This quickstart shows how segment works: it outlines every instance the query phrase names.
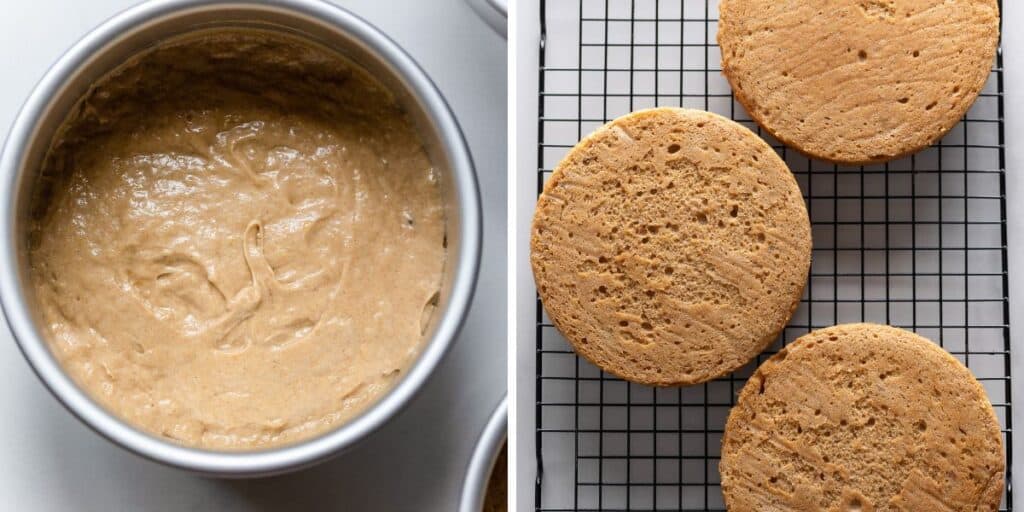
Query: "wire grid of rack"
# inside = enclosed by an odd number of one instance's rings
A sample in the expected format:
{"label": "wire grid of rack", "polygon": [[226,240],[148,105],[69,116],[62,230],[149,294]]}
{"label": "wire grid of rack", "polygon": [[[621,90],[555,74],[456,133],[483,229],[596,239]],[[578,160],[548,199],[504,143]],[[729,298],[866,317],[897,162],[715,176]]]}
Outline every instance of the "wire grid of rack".
{"label": "wire grid of rack", "polygon": [[909,328],[937,342],[967,365],[987,390],[1002,426],[1007,457],[1007,490],[1001,510],[1012,510],[1009,482],[1011,463],[1010,346],[1007,271],[1002,51],[982,94],[970,112],[939,144],[914,156],[875,167],[842,167],[807,159],[763,133],[735,101],[719,69],[720,55],[716,42],[718,0],[541,0],[537,189],[539,193],[552,168],[580,138],[607,121],[641,107],[680,106],[715,111],[755,130],[773,145],[794,172],[807,201],[814,240],[813,263],[803,302],[779,340],[753,363],[726,378],[691,388],[656,389],[627,383],[607,375],[576,356],[546,316],[538,297],[536,309],[536,458],[535,511],[724,510],[718,470],[720,440],[729,409],[751,371],[784,344],[813,329],[848,322],[867,321]]}

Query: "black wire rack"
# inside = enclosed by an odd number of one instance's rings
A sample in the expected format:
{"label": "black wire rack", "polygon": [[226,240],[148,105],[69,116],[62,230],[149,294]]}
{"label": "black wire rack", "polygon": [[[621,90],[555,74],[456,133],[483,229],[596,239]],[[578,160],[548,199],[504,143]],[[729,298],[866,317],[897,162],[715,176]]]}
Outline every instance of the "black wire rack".
{"label": "black wire rack", "polygon": [[794,172],[807,201],[814,241],[812,270],[802,303],[778,342],[754,362],[729,377],[691,388],[656,389],[630,384],[605,374],[576,355],[547,318],[538,298],[536,309],[536,511],[724,510],[718,471],[720,441],[729,409],[753,368],[790,341],[813,329],[849,322],[866,321],[905,327],[939,343],[970,368],[988,393],[1001,423],[1007,455],[1007,489],[1001,510],[1012,510],[1010,475],[1012,465],[1011,374],[1007,270],[1004,132],[1003,59],[1001,49],[988,83],[971,111],[940,143],[912,157],[878,166],[843,167],[807,159],[763,133],[734,100],[719,68],[720,54],[716,41],[718,0],[540,0],[541,18],[537,176],[537,193],[557,163],[578,140],[605,122],[636,109],[658,106],[681,106],[717,112],[750,127],[772,144]]}

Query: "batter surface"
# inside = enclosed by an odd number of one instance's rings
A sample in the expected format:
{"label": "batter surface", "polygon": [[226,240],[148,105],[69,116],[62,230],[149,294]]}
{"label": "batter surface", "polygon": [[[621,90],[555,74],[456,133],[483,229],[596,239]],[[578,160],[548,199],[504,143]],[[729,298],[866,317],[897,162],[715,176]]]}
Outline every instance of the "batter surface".
{"label": "batter surface", "polygon": [[390,94],[364,72],[326,50],[260,32],[220,33],[174,41],[129,63],[96,85],[72,114],[47,157],[30,236],[31,277],[54,352],[78,383],[102,404],[135,426],[188,445],[214,449],[258,449],[302,440],[343,423],[376,401],[414,361],[437,301],[445,258],[445,225],[438,178],[415,131]]}

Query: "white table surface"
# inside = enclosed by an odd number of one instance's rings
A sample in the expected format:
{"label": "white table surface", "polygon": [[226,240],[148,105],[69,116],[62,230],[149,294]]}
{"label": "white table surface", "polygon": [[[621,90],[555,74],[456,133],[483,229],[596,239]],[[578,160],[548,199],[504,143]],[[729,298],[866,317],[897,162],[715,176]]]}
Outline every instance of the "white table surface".
{"label": "white table surface", "polygon": [[[240,511],[311,510],[444,512],[455,510],[463,476],[475,440],[505,389],[505,284],[506,42],[480,20],[462,0],[335,0],[378,26],[409,51],[437,84],[455,112],[471,146],[481,184],[485,217],[483,262],[475,302],[461,336],[433,378],[403,413],[349,452],[320,466],[287,476],[249,481],[221,481],[193,476],[140,459],[103,440],[64,411],[32,374],[5,328],[0,328],[0,408],[6,412],[0,424],[0,511]],[[0,25],[0,135],[4,136],[23,100],[47,68],[72,43],[109,16],[133,4],[135,0],[4,0]]]}
{"label": "white table surface", "polygon": [[[519,206],[511,218],[515,274],[511,279],[510,329],[519,342],[514,354],[517,369],[513,390],[515,398],[510,401],[510,414],[515,426],[511,434],[512,460],[517,460],[516,478],[520,484],[516,490],[517,511],[532,511],[536,473],[534,452],[535,352],[533,337],[535,293],[527,256],[529,225],[536,196],[535,184],[537,125],[538,0],[519,0],[511,4],[509,31],[514,50],[511,94],[515,96],[517,106],[514,118],[511,147],[518,148],[512,159],[508,193]],[[1018,431],[1013,448],[1014,472],[1013,476],[1015,508],[1024,507],[1024,494],[1021,490],[1021,477],[1024,473],[1024,440],[1020,435],[1024,420],[1024,349],[1020,342],[1024,339],[1024,32],[1019,29],[1024,18],[1024,2],[1017,0],[1003,0],[1003,38],[1006,141],[1006,185],[1008,222],[1009,284],[1013,387],[1011,400],[1016,399],[1011,420]]]}

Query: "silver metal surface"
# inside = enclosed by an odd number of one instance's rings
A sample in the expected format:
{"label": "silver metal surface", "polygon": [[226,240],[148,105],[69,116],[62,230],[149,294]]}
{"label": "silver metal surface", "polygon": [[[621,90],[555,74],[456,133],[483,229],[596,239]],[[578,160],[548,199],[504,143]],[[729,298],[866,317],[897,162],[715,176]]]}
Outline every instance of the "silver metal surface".
{"label": "silver metal surface", "polygon": [[[481,241],[480,198],[472,162],[457,122],[436,87],[409,56],[381,32],[349,12],[318,0],[154,0],[124,11],[96,28],[64,54],[37,85],[15,120],[0,158],[0,276],[0,304],[20,349],[42,382],[69,411],[103,436],[134,453],[165,464],[208,475],[234,477],[271,475],[309,466],[351,446],[400,411],[438,365],[462,325],[472,297],[480,261]],[[277,449],[251,452],[215,452],[184,447],[138,430],[116,418],[92,400],[67,376],[51,353],[37,324],[31,287],[28,283],[24,230],[36,172],[56,128],[90,84],[130,56],[166,38],[201,29],[222,27],[248,26],[281,31],[308,38],[336,50],[364,67],[392,90],[414,120],[435,165],[441,173],[447,208],[449,258],[436,321],[416,363],[386,396],[357,418],[317,438]]]}
{"label": "silver metal surface", "polygon": [[507,37],[508,0],[466,0],[478,15],[483,19],[496,31],[504,37]]}
{"label": "silver metal surface", "polygon": [[508,416],[507,411],[507,397],[498,405],[484,429],[477,443],[466,474],[459,508],[459,512],[480,512],[483,507],[490,477],[495,467],[496,460],[507,439]]}

